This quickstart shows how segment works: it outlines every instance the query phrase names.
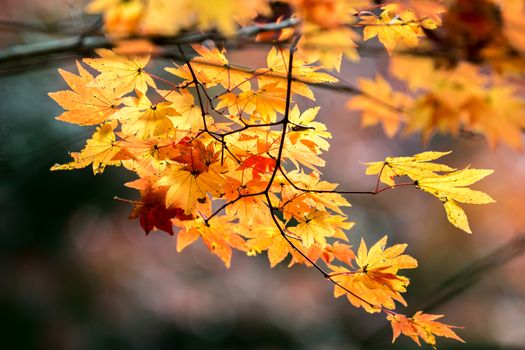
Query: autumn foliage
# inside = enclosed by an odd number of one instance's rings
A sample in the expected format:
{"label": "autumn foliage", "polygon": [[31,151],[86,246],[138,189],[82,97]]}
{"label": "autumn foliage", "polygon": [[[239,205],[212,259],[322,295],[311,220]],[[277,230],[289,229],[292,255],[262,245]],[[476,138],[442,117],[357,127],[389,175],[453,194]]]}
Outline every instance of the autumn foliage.
{"label": "autumn foliage", "polygon": [[[57,119],[68,123],[97,127],[82,150],[71,154],[72,161],[52,166],[51,170],[70,170],[91,166],[95,174],[101,174],[107,166],[120,166],[136,174],[138,179],[125,185],[138,191],[140,199],[119,199],[132,204],[131,218],[137,218],[146,234],[158,229],[176,236],[178,252],[200,239],[229,268],[234,249],[250,255],[267,254],[271,268],[290,257],[289,265],[304,264],[314,268],[334,284],[334,297],[345,296],[351,304],[370,313],[382,312],[393,327],[393,341],[402,333],[416,342],[436,345],[435,335],[462,341],[451,326],[437,321],[441,316],[418,312],[410,318],[396,311],[398,304],[407,306],[403,296],[410,282],[402,270],[417,268],[417,261],[405,253],[406,244],[387,245],[387,236],[368,247],[363,239],[357,249],[348,244],[347,233],[354,224],[345,215],[349,195],[374,195],[403,186],[420,189],[441,201],[449,223],[471,234],[467,216],[460,203],[485,204],[495,201],[487,194],[469,187],[493,172],[467,165],[459,170],[438,162],[450,152],[427,151],[411,156],[393,156],[366,163],[366,174],[377,177],[377,187],[362,191],[347,191],[323,178],[320,170],[325,163],[321,156],[330,146],[331,133],[317,118],[323,106],[307,107],[298,104],[298,95],[315,102],[313,86],[337,88],[342,59],[358,60],[361,42],[377,40],[391,57],[388,68],[390,80],[379,73],[372,79],[361,78],[346,107],[361,113],[363,127],[380,123],[388,137],[419,132],[424,143],[435,133],[459,134],[466,131],[483,134],[492,147],[503,144],[517,150],[522,150],[521,131],[525,126],[525,108],[516,74],[522,71],[521,50],[525,48],[525,36],[506,20],[525,21],[514,13],[525,9],[522,1],[466,1],[398,0],[378,4],[364,0],[291,0],[280,2],[261,0],[181,1],[159,0],[93,0],[85,11],[103,15],[106,31],[118,49],[97,48],[95,57],[77,61],[77,72],[59,71],[70,89],[49,94],[65,110]],[[239,37],[268,47],[265,66],[245,68],[231,64],[226,49],[227,39]],[[213,41],[191,41],[191,47],[181,42],[169,47],[173,63],[160,75],[153,73],[154,55],[167,52],[155,43],[161,38],[208,33]],[[148,43],[123,41],[129,36],[150,39]]]}

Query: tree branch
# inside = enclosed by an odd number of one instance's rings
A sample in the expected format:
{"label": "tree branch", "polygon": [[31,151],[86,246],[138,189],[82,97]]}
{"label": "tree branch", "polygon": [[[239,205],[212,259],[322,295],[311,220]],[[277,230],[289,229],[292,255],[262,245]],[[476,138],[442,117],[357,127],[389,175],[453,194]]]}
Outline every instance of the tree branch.
{"label": "tree branch", "polygon": [[[22,59],[56,55],[57,54],[77,54],[92,50],[99,48],[110,48],[118,44],[118,41],[101,35],[82,35],[38,43],[15,46],[0,51],[0,64],[4,64],[18,61]],[[296,18],[290,18],[279,22],[274,22],[262,25],[247,26],[238,30],[236,35],[230,38],[225,37],[214,31],[210,31],[199,33],[190,33],[172,37],[138,36],[129,39],[147,39],[158,45],[176,45],[196,43],[201,42],[208,39],[219,40],[240,39],[254,36],[261,33],[294,27],[301,22]]]}

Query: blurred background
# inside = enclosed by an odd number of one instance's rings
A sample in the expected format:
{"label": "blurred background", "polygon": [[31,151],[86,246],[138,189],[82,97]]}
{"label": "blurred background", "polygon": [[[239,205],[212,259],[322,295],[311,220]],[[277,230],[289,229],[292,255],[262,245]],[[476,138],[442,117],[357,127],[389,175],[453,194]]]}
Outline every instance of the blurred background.
{"label": "blurred background", "polygon": [[[112,197],[135,198],[135,194],[122,185],[133,178],[121,168],[108,168],[103,175],[93,176],[91,168],[68,172],[49,172],[50,165],[68,160],[67,152],[79,150],[93,130],[55,121],[61,110],[46,93],[67,88],[56,69],[74,70],[74,56],[42,57],[17,70],[1,60],[16,45],[34,44],[64,38],[44,23],[58,23],[58,27],[74,29],[92,25],[96,19],[81,16],[84,1],[48,0],[0,0],[0,349],[313,349],[412,349],[418,346],[404,338],[391,345],[391,330],[383,317],[357,310],[344,299],[333,299],[332,286],[313,270],[300,266],[289,269],[283,264],[271,270],[265,256],[249,257],[237,253],[229,270],[199,242],[177,255],[174,238],[157,231],[146,237],[137,221],[128,220],[129,205],[114,201]],[[349,196],[352,207],[347,213],[357,224],[348,235],[355,246],[363,236],[368,244],[388,233],[390,244],[408,242],[408,252],[420,262],[419,268],[406,274],[412,281],[406,296],[411,313],[423,308],[429,313],[446,314],[445,323],[466,326],[458,332],[467,345],[439,339],[440,349],[525,349],[525,240],[525,156],[502,146],[490,151],[482,137],[465,135],[457,139],[436,136],[425,146],[418,136],[388,139],[379,127],[361,129],[359,117],[343,108],[349,96],[335,92],[318,90],[316,104],[322,106],[320,116],[333,134],[324,177],[351,190],[372,190],[376,179],[365,176],[362,161],[378,161],[389,155],[409,155],[426,150],[455,151],[443,161],[454,167],[495,168],[495,173],[475,187],[495,197],[497,203],[483,206],[465,205],[474,235],[468,235],[449,224],[440,202],[417,190],[400,188],[377,196]],[[363,57],[359,64],[344,63],[340,78],[355,85],[357,76],[371,76],[378,71],[386,74],[386,57]],[[266,48],[232,51],[233,62],[255,65],[264,63]],[[37,30],[14,28],[6,23],[19,22],[37,24]],[[160,70],[170,62],[158,60],[151,67]],[[303,109],[314,104],[306,100],[297,100]]]}

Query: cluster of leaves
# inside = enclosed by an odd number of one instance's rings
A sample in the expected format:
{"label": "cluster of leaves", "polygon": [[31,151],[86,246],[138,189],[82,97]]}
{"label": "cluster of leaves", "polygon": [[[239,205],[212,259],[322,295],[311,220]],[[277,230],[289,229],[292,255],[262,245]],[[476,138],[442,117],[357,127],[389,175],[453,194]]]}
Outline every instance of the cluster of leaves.
{"label": "cluster of leaves", "polygon": [[[334,296],[345,296],[355,306],[371,313],[383,312],[392,325],[395,339],[402,333],[414,340],[436,346],[435,335],[461,340],[450,326],[436,321],[440,316],[417,312],[412,318],[395,312],[396,302],[406,306],[403,295],[410,281],[399,271],[418,267],[415,259],[405,254],[405,243],[386,247],[387,236],[368,248],[363,240],[355,254],[345,232],[354,226],[344,212],[351,205],[344,196],[355,194],[376,194],[401,186],[415,187],[438,198],[443,203],[449,222],[470,234],[468,219],[458,203],[486,204],[494,201],[489,195],[466,187],[489,175],[493,170],[467,168],[460,170],[433,161],[451,152],[423,152],[410,157],[388,157],[383,161],[367,163],[366,174],[377,176],[377,188],[367,191],[340,191],[337,184],[321,179],[322,153],[328,149],[331,136],[325,125],[316,119],[321,107],[299,107],[297,96],[316,101],[311,85],[327,85],[339,82],[333,73],[339,71],[343,57],[358,60],[357,41],[378,38],[392,57],[390,71],[394,77],[406,83],[408,91],[396,92],[380,74],[375,80],[361,79],[359,93],[348,102],[349,108],[362,111],[363,125],[382,124],[388,136],[396,134],[404,122],[407,132],[420,131],[425,139],[437,130],[456,134],[463,129],[484,133],[492,146],[502,142],[516,148],[521,148],[521,128],[525,127],[524,103],[517,95],[518,87],[508,84],[519,67],[515,61],[503,61],[496,51],[504,48],[521,49],[520,35],[500,24],[498,34],[491,30],[488,14],[477,19],[488,26],[486,38],[461,18],[473,9],[464,1],[399,0],[377,5],[365,0],[292,0],[281,2],[258,0],[236,1],[92,0],[87,11],[103,13],[107,31],[112,35],[172,35],[194,28],[205,31],[215,27],[225,36],[233,35],[238,24],[262,26],[292,18],[301,20],[276,29],[257,31],[255,41],[272,43],[264,67],[242,68],[231,64],[224,49],[219,49],[212,43],[192,45],[192,53],[176,44],[177,55],[184,63],[165,68],[166,75],[157,77],[149,67],[150,54],[126,56],[107,49],[97,49],[98,58],[86,58],[77,63],[78,73],[59,71],[71,90],[49,93],[65,110],[58,120],[85,126],[98,126],[82,151],[72,154],[72,162],[53,166],[51,170],[68,170],[92,166],[95,175],[103,172],[106,166],[122,166],[139,177],[126,185],[139,191],[141,200],[121,200],[133,203],[132,218],[138,218],[146,233],[158,229],[177,236],[178,252],[200,239],[229,267],[234,249],[252,255],[266,252],[272,268],[290,256],[289,265],[303,264],[314,268],[334,284]],[[439,57],[439,61],[397,55],[400,51],[436,49],[451,43],[456,51],[454,57]],[[518,7],[516,0],[499,7],[497,2],[478,0],[474,3],[505,18]],[[470,48],[472,35],[480,35],[478,46]]]}
{"label": "cluster of leaves", "polygon": [[[383,5],[381,16],[376,20],[377,24],[388,22],[389,26],[376,28],[364,27],[364,40],[376,35],[390,53],[401,44],[405,45],[405,50],[398,50],[397,55],[390,60],[389,67],[390,75],[404,84],[406,88],[401,91],[394,91],[390,84],[379,74],[373,79],[360,79],[359,86],[364,94],[351,98],[347,105],[350,109],[362,111],[362,125],[367,126],[381,123],[387,135],[392,136],[398,132],[402,124],[406,125],[405,134],[420,132],[425,142],[435,132],[449,133],[456,136],[461,131],[484,134],[492,148],[500,142],[520,151],[523,147],[521,133],[525,126],[525,101],[521,95],[522,85],[519,78],[525,67],[523,57],[525,35],[519,28],[525,24],[525,20],[522,15],[525,9],[525,2],[520,0],[502,1],[483,0],[467,1],[448,1],[448,8],[435,1],[422,1],[419,7],[409,7],[399,13],[392,9],[400,9],[399,5]],[[421,24],[420,28],[428,36],[427,40],[419,45],[416,34],[407,34],[414,21]],[[420,13],[420,21],[415,21],[412,15]],[[442,19],[435,16],[442,12]],[[425,58],[426,53],[434,57]]]}
{"label": "cluster of leaves", "polygon": [[[517,150],[522,150],[522,131],[525,127],[525,100],[521,97],[519,84],[510,82],[502,77],[489,76],[478,67],[468,63],[462,63],[452,68],[436,68],[431,59],[425,59],[399,56],[392,59],[390,63],[390,71],[393,76],[406,84],[408,91],[394,91],[391,86],[380,74],[373,79],[361,79],[359,83],[361,90],[366,94],[352,97],[347,105],[350,109],[362,111],[362,125],[367,126],[381,123],[386,134],[393,137],[405,124],[404,134],[420,132],[424,141],[428,140],[436,131],[457,136],[461,131],[484,134],[493,148],[501,142]],[[373,95],[373,99],[366,96]]]}
{"label": "cluster of leaves", "polygon": [[[202,30],[217,28],[225,35],[233,35],[238,23],[265,23],[273,19],[279,21],[292,13],[302,20],[303,48],[317,55],[324,66],[338,70],[343,56],[355,61],[359,58],[356,42],[369,40],[376,37],[389,53],[398,55],[390,63],[391,75],[406,84],[408,91],[393,91],[389,83],[378,75],[375,80],[362,79],[359,84],[363,94],[349,100],[348,108],[363,112],[363,127],[381,122],[388,136],[393,136],[405,124],[405,133],[421,132],[425,141],[436,131],[457,135],[459,130],[485,134],[492,147],[501,142],[517,149],[522,149],[521,130],[525,127],[524,100],[519,96],[520,84],[515,82],[516,75],[524,70],[522,53],[525,48],[525,34],[520,29],[525,23],[523,15],[525,4],[522,0],[501,1],[495,0],[456,1],[436,0],[408,0],[390,1],[381,6],[366,0],[290,0],[279,2],[260,0],[241,1],[225,0],[218,1],[114,0],[94,0],[86,9],[91,13],[103,13],[107,32],[117,36],[136,34],[149,35],[173,35],[194,26]],[[288,40],[294,30],[288,28],[280,31],[261,34],[259,40],[277,39]],[[431,53],[432,59],[407,57],[399,54],[415,52],[419,54]],[[276,10],[276,3],[286,3],[291,10]],[[492,71],[487,75],[487,67]]]}
{"label": "cluster of leaves", "polygon": [[262,0],[231,1],[227,0],[179,0],[175,1],[167,0],[92,0],[85,10],[89,13],[103,13],[106,30],[113,35],[126,36],[131,34],[154,35],[174,35],[187,28],[197,26],[203,30],[210,30],[216,28],[226,34],[233,34],[236,28],[236,23],[249,21],[259,13],[267,13],[269,9],[268,1]]}

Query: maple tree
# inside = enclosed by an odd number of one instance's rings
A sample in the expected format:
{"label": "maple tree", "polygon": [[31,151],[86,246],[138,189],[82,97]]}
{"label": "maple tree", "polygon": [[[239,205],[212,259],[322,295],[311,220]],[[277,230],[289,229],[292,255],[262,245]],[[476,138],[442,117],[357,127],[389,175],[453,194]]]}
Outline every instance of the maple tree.
{"label": "maple tree", "polygon": [[[334,297],[346,296],[350,303],[370,313],[383,313],[392,326],[394,340],[402,333],[420,345],[420,339],[435,348],[437,336],[463,341],[448,324],[437,321],[441,316],[418,312],[410,317],[396,311],[398,303],[406,307],[404,296],[410,281],[400,270],[417,268],[417,261],[405,253],[405,243],[387,247],[386,236],[368,248],[363,239],[356,252],[348,242],[347,231],[353,227],[344,210],[351,195],[374,195],[401,187],[413,187],[440,199],[449,223],[471,234],[466,212],[457,203],[486,204],[494,201],[488,194],[468,187],[494,172],[467,166],[459,170],[435,161],[451,152],[426,151],[412,156],[392,156],[366,163],[366,174],[378,177],[375,189],[356,191],[338,189],[338,185],[322,178],[320,168],[326,164],[320,155],[330,147],[331,132],[317,118],[323,106],[306,107],[299,104],[300,96],[315,102],[313,86],[347,90],[353,94],[345,107],[361,112],[363,127],[381,124],[387,136],[420,132],[424,143],[436,132],[457,135],[464,131],[483,134],[492,148],[502,144],[517,150],[523,149],[521,132],[525,125],[525,102],[520,95],[525,35],[516,29],[516,21],[524,25],[525,17],[515,15],[525,9],[525,1],[455,0],[393,1],[341,0],[235,1],[93,0],[85,11],[102,14],[112,48],[98,48],[95,57],[77,61],[77,72],[59,71],[70,89],[49,94],[65,111],[57,119],[68,123],[97,127],[82,150],[71,154],[71,162],[54,165],[50,170],[70,170],[91,166],[95,174],[103,173],[106,166],[122,166],[139,178],[125,185],[139,191],[140,199],[117,199],[134,205],[130,217],[138,219],[146,233],[159,229],[177,237],[177,252],[200,240],[229,268],[234,249],[252,256],[266,252],[271,268],[290,257],[289,265],[303,264],[317,270],[334,285]],[[389,56],[389,79],[378,73],[373,79],[361,78],[356,88],[338,85],[342,59],[359,60],[359,44],[377,39]],[[237,37],[269,47],[265,67],[242,67],[230,63],[226,47],[227,39]],[[150,68],[156,55],[167,50],[159,45],[163,38],[186,38],[175,42],[169,54],[175,59],[161,77]]]}

